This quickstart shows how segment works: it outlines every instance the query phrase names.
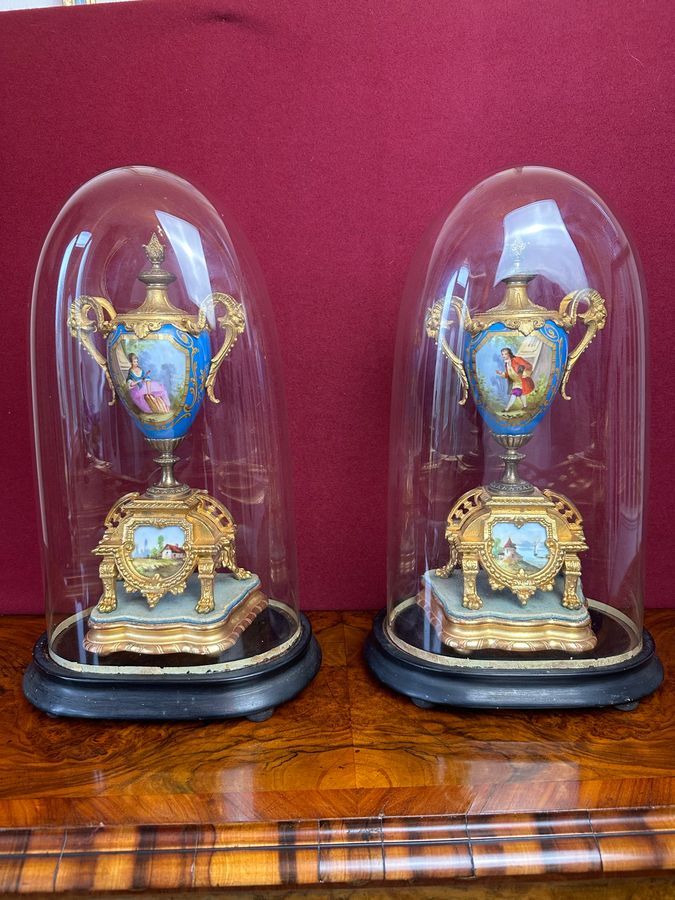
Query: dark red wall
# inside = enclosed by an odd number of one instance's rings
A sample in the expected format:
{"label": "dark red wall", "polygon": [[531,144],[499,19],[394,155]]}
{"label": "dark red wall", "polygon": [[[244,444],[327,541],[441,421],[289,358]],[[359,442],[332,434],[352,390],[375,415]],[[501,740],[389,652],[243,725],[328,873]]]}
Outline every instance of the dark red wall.
{"label": "dark red wall", "polygon": [[100,171],[126,164],[156,165],[178,173],[233,211],[257,252],[274,303],[286,378],[294,469],[302,603],[306,608],[377,607],[385,602],[385,507],[390,383],[397,312],[406,269],[422,233],[449,197],[463,193],[484,176],[514,164],[536,163],[563,168],[591,184],[619,216],[640,250],[650,296],[652,380],[651,489],[649,510],[648,603],[675,604],[671,509],[675,509],[673,461],[673,199],[673,4],[657,0],[546,0],[409,0],[144,1],[135,3],[0,13],[2,330],[0,369],[3,391],[0,494],[3,525],[0,612],[42,609],[31,452],[27,348],[32,277],[43,239],[55,215],[73,190]]}

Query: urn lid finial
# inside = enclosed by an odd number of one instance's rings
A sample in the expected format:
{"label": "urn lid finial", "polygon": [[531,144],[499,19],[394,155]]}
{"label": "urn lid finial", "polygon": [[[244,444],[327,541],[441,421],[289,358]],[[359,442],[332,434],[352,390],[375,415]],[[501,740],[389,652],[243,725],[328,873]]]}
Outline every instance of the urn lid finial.
{"label": "urn lid finial", "polygon": [[138,277],[142,282],[149,286],[165,286],[175,281],[176,276],[162,268],[165,253],[163,244],[160,241],[156,232],[153,232],[149,242],[143,246],[148,260],[151,264],[151,268],[140,273]]}
{"label": "urn lid finial", "polygon": [[162,263],[164,259],[164,248],[157,236],[157,232],[153,232],[152,236],[147,245],[143,245],[148,259],[153,265],[158,265]]}

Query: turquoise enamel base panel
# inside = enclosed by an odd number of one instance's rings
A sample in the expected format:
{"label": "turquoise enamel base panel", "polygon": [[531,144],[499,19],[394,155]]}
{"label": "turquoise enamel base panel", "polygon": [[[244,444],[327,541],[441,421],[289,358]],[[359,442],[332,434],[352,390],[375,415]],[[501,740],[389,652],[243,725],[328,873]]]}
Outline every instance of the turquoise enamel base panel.
{"label": "turquoise enamel base panel", "polygon": [[446,611],[448,616],[457,621],[464,621],[468,624],[483,622],[487,620],[504,622],[510,624],[535,624],[539,622],[555,622],[582,626],[588,623],[589,616],[584,595],[579,585],[577,595],[582,605],[578,610],[568,610],[560,604],[563,593],[564,576],[556,575],[553,591],[537,590],[524,607],[510,590],[494,590],[490,587],[487,574],[481,569],[477,577],[477,592],[483,603],[483,607],[477,610],[467,609],[462,605],[464,577],[461,571],[457,570],[448,578],[438,577],[432,570],[425,573],[422,580],[425,591],[430,589]]}
{"label": "turquoise enamel base panel", "polygon": [[245,580],[237,580],[231,574],[217,573],[214,579],[214,591],[215,609],[207,613],[196,613],[195,607],[200,598],[201,587],[197,574],[189,577],[185,591],[179,595],[168,593],[162,598],[154,609],[150,609],[144,597],[139,593],[127,593],[121,581],[117,586],[117,608],[111,612],[101,613],[95,606],[90,616],[91,623],[98,625],[111,625],[115,624],[165,626],[184,624],[214,625],[227,619],[237,605],[261,585],[257,574]]}

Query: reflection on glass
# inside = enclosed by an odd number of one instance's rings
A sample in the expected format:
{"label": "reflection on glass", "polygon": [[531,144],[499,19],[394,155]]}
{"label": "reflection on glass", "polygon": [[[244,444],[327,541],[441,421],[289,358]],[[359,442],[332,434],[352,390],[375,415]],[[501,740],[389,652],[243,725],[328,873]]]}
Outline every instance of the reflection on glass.
{"label": "reflection on glass", "polygon": [[[168,212],[157,210],[156,215],[171,246],[185,286],[186,292],[191,301],[197,306],[212,292],[204,250],[198,229],[190,223]],[[212,328],[215,323],[214,310],[210,306],[207,310],[208,321]]]}
{"label": "reflection on glass", "polygon": [[575,290],[588,287],[588,282],[579,253],[566,227],[556,201],[548,199],[534,202],[509,212],[503,219],[504,243],[494,280],[494,284],[517,275],[529,276],[542,275],[566,291]]}

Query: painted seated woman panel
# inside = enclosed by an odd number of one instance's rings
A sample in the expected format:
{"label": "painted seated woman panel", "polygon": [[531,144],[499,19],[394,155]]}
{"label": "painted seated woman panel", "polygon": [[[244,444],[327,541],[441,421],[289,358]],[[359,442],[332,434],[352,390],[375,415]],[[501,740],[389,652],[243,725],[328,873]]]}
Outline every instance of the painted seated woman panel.
{"label": "painted seated woman panel", "polygon": [[130,368],[127,375],[127,383],[131,400],[141,412],[148,414],[153,413],[167,413],[171,411],[169,398],[166,388],[161,383],[151,379],[151,370],[143,370],[135,353],[129,355]]}

